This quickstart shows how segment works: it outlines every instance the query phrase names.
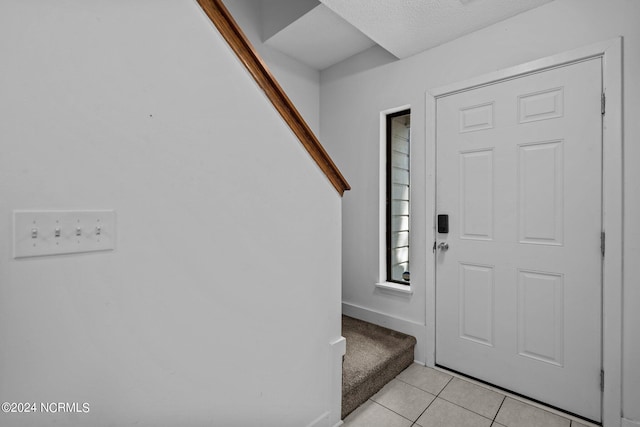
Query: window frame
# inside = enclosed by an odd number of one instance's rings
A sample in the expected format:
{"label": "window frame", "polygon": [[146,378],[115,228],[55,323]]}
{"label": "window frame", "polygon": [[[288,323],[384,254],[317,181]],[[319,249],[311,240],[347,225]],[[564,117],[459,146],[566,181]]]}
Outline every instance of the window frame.
{"label": "window frame", "polygon": [[[405,286],[410,286],[410,281],[398,280],[393,278],[392,265],[392,252],[394,248],[392,241],[392,212],[393,190],[393,157],[392,143],[393,135],[392,122],[394,118],[405,116],[411,117],[411,109],[406,109],[386,115],[386,263],[386,282],[399,284]],[[409,164],[409,188],[411,187],[411,169]],[[409,141],[409,163],[411,159],[411,146]],[[409,223],[407,231],[410,235],[411,228]],[[410,255],[410,238],[407,247]],[[408,201],[410,210],[411,199],[410,195]],[[409,222],[411,217],[409,213]]]}
{"label": "window frame", "polygon": [[[388,172],[388,160],[392,160],[389,154],[390,146],[388,143],[391,130],[387,117],[391,116],[393,117],[406,114],[411,114],[411,105],[403,105],[398,107],[385,110],[380,112],[380,123],[379,180],[379,268],[378,280],[375,284],[376,288],[386,293],[401,295],[408,297],[413,294],[413,289],[410,282],[389,281],[390,277],[389,270],[391,266],[388,260],[388,239],[390,216],[388,213],[388,189],[388,183],[391,178]],[[411,164],[411,145],[409,148],[409,158]],[[409,230],[411,230],[411,215],[409,218]],[[411,252],[409,256],[411,266]]]}

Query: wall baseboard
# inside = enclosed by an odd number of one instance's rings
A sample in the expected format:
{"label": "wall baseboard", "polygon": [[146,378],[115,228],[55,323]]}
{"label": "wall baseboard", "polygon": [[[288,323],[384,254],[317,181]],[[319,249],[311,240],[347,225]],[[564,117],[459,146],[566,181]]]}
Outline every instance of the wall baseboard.
{"label": "wall baseboard", "polygon": [[342,302],[342,311],[344,315],[368,322],[413,336],[417,339],[414,358],[416,362],[424,365],[426,362],[426,326],[422,324],[413,321],[392,316],[387,314],[349,303]]}
{"label": "wall baseboard", "polygon": [[342,379],[343,357],[346,352],[346,339],[341,336],[340,337],[330,342],[331,352],[331,373],[332,377],[330,395],[331,412],[327,414],[326,423],[327,426],[334,426],[341,425],[342,391]]}
{"label": "wall baseboard", "polygon": [[345,355],[346,351],[346,340],[345,338],[341,336],[341,337],[329,343],[332,349],[334,357],[340,357],[340,358]]}
{"label": "wall baseboard", "polygon": [[307,425],[307,427],[336,427],[342,425],[341,416],[342,392],[342,367],[343,357],[346,352],[346,339],[342,336],[329,342],[330,350],[331,381],[330,386],[330,410],[323,413]]}
{"label": "wall baseboard", "polygon": [[308,424],[307,427],[329,427],[329,421],[330,413],[331,412],[327,411]]}
{"label": "wall baseboard", "polygon": [[638,421],[634,421],[624,418],[622,418],[621,427],[640,427],[640,422]]}

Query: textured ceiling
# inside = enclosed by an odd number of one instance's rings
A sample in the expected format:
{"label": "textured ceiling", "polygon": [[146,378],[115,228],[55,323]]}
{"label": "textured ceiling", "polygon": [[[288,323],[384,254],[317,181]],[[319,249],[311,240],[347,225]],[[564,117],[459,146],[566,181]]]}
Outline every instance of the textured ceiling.
{"label": "textured ceiling", "polygon": [[324,4],[389,52],[399,58],[404,58],[467,34],[553,0],[319,0]]}

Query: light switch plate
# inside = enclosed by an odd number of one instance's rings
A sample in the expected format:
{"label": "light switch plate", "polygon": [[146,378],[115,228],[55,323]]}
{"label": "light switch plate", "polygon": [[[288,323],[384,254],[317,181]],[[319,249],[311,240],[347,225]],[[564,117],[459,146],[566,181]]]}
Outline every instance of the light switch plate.
{"label": "light switch plate", "polygon": [[114,210],[39,211],[15,210],[14,215],[14,258],[18,258],[112,250],[115,248],[116,216]]}

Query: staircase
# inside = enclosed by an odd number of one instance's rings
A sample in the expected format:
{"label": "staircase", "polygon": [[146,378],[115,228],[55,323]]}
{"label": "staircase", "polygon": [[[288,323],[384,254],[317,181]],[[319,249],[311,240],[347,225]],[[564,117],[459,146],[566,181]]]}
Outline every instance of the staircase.
{"label": "staircase", "polygon": [[343,361],[342,418],[344,418],[378,391],[414,361],[414,348],[417,340],[411,336],[353,318],[346,316],[342,316],[342,335],[346,340],[346,353]]}

